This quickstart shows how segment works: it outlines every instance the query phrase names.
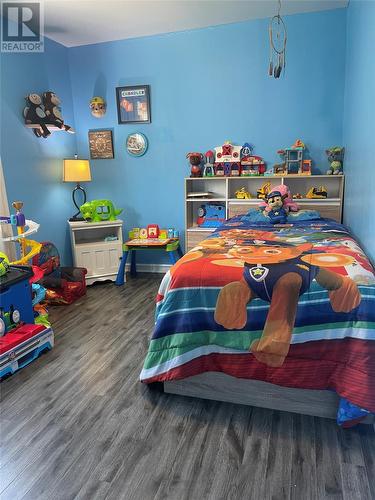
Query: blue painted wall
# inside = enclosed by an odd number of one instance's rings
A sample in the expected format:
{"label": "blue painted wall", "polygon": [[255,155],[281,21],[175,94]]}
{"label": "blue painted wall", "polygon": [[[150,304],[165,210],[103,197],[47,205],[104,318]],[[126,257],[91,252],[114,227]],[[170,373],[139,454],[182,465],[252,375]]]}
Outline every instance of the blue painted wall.
{"label": "blue painted wall", "polygon": [[[255,145],[255,153],[263,156],[271,164],[278,162],[277,149],[291,145],[297,137],[306,140],[315,163],[315,172],[325,172],[327,164],[324,147],[342,143],[342,128],[344,89],[346,11],[338,10],[287,17],[288,36],[287,71],[285,77],[277,81],[268,77],[268,20],[258,20],[185,32],[71,48],[69,53],[73,98],[79,155],[88,156],[87,132],[94,128],[113,128],[116,159],[91,161],[94,181],[89,185],[90,197],[110,197],[118,206],[123,207],[126,229],[154,222],[162,226],[174,226],[182,231],[184,226],[183,180],[190,173],[185,156],[188,151],[205,151],[229,139],[241,144],[247,140]],[[152,123],[148,125],[117,125],[115,86],[150,83],[151,89]],[[125,139],[129,133],[137,130],[146,134],[150,145],[147,154],[141,158],[132,158],[125,152]],[[87,104],[93,95],[102,95],[108,103],[107,115],[102,119],[92,118]]]}
{"label": "blue painted wall", "polygon": [[39,222],[41,226],[35,238],[40,241],[51,240],[56,244],[65,262],[70,262],[71,256],[69,236],[66,222],[72,212],[71,184],[62,184],[62,159],[73,155],[76,150],[76,139],[74,135],[61,132],[57,132],[47,139],[38,139],[30,130],[25,128],[22,113],[25,104],[24,96],[32,92],[41,93],[47,90],[54,90],[62,98],[63,116],[66,122],[74,127],[74,121],[67,49],[59,44],[46,39],[46,51],[40,54],[1,54],[1,156],[6,184],[8,199],[10,203],[14,200],[23,200],[25,204],[24,208],[26,217]]}
{"label": "blue painted wall", "polygon": [[[66,263],[70,257],[66,220],[71,214],[70,185],[61,184],[62,159],[75,153],[76,147],[80,156],[88,157],[88,129],[112,128],[114,132],[115,160],[92,160],[93,182],[87,185],[89,198],[107,197],[123,208],[126,229],[154,222],[162,226],[173,226],[182,231],[184,224],[183,178],[189,174],[185,153],[194,150],[203,151],[221,144],[228,139],[241,144],[247,140],[255,145],[255,153],[263,156],[271,165],[279,160],[276,150],[294,143],[295,138],[301,138],[308,144],[317,172],[324,172],[328,166],[323,148],[342,142],[345,61],[346,9],[287,17],[288,35],[287,71],[285,77],[277,81],[267,76],[268,44],[268,20],[258,20],[185,32],[93,45],[68,49],[47,40],[46,51],[43,55],[2,55],[2,155],[9,199],[21,198],[25,199],[27,215],[41,222],[40,239],[50,239],[58,245]],[[22,124],[23,96],[32,91],[41,92],[49,88],[54,90],[63,98],[63,113],[65,120],[77,129],[77,136],[60,133],[46,140],[37,139]],[[131,84],[151,84],[152,123],[148,125],[117,125],[115,86]],[[150,144],[147,154],[141,158],[131,158],[125,151],[125,137],[136,129],[146,134]],[[88,104],[93,95],[102,95],[109,105],[106,116],[99,120],[91,116]]]}
{"label": "blue painted wall", "polygon": [[360,241],[373,262],[375,262],[375,221],[372,204],[375,191],[374,141],[375,127],[375,70],[373,53],[375,46],[375,3],[370,1],[351,1],[347,13],[346,86],[345,90],[344,143],[346,147],[346,154],[344,167],[346,178],[344,222],[348,224]]}

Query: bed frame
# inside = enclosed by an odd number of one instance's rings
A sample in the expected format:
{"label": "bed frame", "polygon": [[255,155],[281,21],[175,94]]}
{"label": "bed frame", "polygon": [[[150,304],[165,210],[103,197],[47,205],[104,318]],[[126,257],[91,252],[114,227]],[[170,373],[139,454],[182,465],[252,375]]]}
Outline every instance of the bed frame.
{"label": "bed frame", "polygon": [[[339,398],[335,392],[326,390],[314,390],[283,387],[262,381],[236,378],[220,372],[207,372],[181,380],[164,382],[164,392],[174,394],[219,401],[255,406],[272,409],[302,414],[335,419],[337,414]],[[375,420],[373,416],[368,416],[362,423],[373,424]]]}

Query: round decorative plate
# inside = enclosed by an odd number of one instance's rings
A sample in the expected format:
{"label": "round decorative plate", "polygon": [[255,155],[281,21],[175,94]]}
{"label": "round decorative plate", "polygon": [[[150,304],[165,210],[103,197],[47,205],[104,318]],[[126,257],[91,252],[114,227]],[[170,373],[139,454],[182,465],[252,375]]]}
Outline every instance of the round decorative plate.
{"label": "round decorative plate", "polygon": [[143,155],[146,153],[148,146],[148,142],[146,136],[141,133],[137,132],[135,133],[129,134],[126,140],[126,147],[127,151],[130,155],[138,157]]}

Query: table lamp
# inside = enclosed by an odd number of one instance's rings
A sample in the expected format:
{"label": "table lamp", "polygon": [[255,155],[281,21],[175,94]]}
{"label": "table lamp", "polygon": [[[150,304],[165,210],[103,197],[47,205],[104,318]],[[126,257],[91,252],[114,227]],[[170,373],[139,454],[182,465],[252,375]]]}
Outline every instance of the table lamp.
{"label": "table lamp", "polygon": [[63,170],[63,182],[75,182],[77,186],[73,189],[72,196],[73,202],[78,211],[77,213],[70,218],[69,221],[76,221],[83,220],[83,218],[79,217],[80,211],[79,205],[77,204],[76,197],[77,191],[81,191],[83,194],[83,202],[81,205],[86,202],[86,192],[80,184],[80,182],[86,182],[91,181],[91,174],[89,160],[85,159],[78,159],[76,154],[74,159],[64,159]]}

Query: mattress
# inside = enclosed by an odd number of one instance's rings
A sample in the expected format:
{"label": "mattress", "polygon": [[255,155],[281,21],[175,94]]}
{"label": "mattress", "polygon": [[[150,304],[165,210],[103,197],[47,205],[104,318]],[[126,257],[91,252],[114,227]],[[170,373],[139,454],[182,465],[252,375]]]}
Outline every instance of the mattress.
{"label": "mattress", "polygon": [[163,278],[157,295],[155,325],[140,379],[145,383],[176,380],[211,371],[222,372],[237,378],[261,380],[286,387],[334,390],[342,399],[339,411],[339,420],[359,418],[375,410],[375,272],[364,252],[346,227],[330,219],[308,220],[280,225],[273,225],[263,222],[255,224],[244,217],[236,217],[229,220],[177,262]]}

